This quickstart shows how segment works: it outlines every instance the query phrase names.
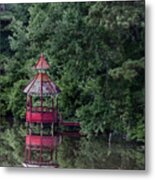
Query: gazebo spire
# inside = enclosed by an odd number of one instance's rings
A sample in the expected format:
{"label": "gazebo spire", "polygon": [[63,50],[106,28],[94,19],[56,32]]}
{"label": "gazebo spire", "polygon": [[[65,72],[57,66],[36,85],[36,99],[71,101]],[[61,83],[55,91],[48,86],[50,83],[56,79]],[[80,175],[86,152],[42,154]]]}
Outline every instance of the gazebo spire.
{"label": "gazebo spire", "polygon": [[45,59],[44,55],[43,54],[42,52],[39,59],[34,67],[34,69],[40,70],[44,70],[49,69],[49,65]]}

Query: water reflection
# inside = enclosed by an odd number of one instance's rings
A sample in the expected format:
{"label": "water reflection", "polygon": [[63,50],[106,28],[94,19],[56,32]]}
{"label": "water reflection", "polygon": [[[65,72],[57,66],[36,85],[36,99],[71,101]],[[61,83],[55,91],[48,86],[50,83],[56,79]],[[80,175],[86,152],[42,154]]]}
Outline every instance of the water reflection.
{"label": "water reflection", "polygon": [[26,134],[26,129],[23,127],[14,127],[0,132],[0,140],[1,144],[0,149],[0,166],[13,166],[36,167],[64,168],[92,169],[145,169],[144,153],[144,147],[136,144],[117,142],[112,141],[111,145],[110,147],[106,139],[102,136],[81,137],[78,132],[63,132],[52,135],[47,134],[47,135]]}
{"label": "water reflection", "polygon": [[120,142],[119,143],[111,142],[113,143],[109,146],[108,142],[103,138],[103,136],[87,138],[85,137],[79,138],[81,137],[66,137],[68,136],[64,137],[61,145],[60,146],[58,156],[58,162],[62,165],[60,166],[64,168],[93,169],[144,169],[144,149],[141,147],[130,144],[124,144]]}
{"label": "water reflection", "polygon": [[26,135],[25,142],[24,159],[23,166],[26,167],[52,167],[56,168],[60,166],[59,165],[57,162],[57,148],[60,143],[60,136],[51,136],[33,135]]}

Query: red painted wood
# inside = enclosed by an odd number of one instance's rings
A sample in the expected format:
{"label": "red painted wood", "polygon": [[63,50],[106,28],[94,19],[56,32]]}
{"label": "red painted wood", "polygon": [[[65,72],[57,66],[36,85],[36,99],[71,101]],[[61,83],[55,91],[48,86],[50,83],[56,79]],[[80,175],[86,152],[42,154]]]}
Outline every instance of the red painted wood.
{"label": "red painted wood", "polygon": [[49,69],[49,65],[45,59],[43,54],[41,54],[39,59],[37,63],[34,68],[37,69]]}
{"label": "red painted wood", "polygon": [[26,121],[29,122],[45,123],[49,123],[56,122],[55,115],[56,112],[33,112],[27,111],[26,114]]}
{"label": "red painted wood", "polygon": [[53,147],[57,145],[58,144],[58,140],[57,137],[51,136],[46,136],[32,135],[27,135],[26,138],[26,145],[37,146],[49,147]]}

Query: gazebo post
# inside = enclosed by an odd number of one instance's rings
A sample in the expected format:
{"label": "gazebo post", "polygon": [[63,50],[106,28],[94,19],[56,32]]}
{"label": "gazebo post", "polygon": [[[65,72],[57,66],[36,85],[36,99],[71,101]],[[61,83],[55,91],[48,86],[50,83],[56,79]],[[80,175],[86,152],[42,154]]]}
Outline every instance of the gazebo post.
{"label": "gazebo post", "polygon": [[51,134],[53,137],[54,133],[54,123],[52,123],[51,126]]}
{"label": "gazebo post", "polygon": [[56,105],[57,109],[56,107],[57,111],[57,123],[59,123],[58,120],[59,122],[58,115],[58,95],[56,98]]}
{"label": "gazebo post", "polygon": [[30,103],[30,112],[32,112],[32,105],[33,107],[32,102],[32,96],[30,94],[29,97],[30,101],[29,99]]}
{"label": "gazebo post", "polygon": [[40,88],[40,99],[41,113],[41,129],[43,129],[43,80],[42,73],[41,71],[41,75]]}
{"label": "gazebo post", "polygon": [[51,130],[53,136],[54,127],[55,119],[55,108],[54,101],[54,97],[52,95],[52,111],[54,120],[51,125]]}
{"label": "gazebo post", "polygon": [[31,162],[31,143],[28,147],[28,161]]}
{"label": "gazebo post", "polygon": [[[32,118],[32,96],[30,94],[29,98],[30,98],[29,102],[30,100],[30,121]],[[31,123],[30,122],[30,124],[31,124]],[[31,127],[30,126],[30,128],[31,128]]]}
{"label": "gazebo post", "polygon": [[[30,110],[28,98],[28,94],[26,97],[26,112]],[[28,130],[28,122],[27,121],[25,122],[26,128],[26,134]]]}
{"label": "gazebo post", "polygon": [[52,95],[52,108],[53,114],[55,110],[54,105],[54,97]]}
{"label": "gazebo post", "polygon": [[42,140],[42,134],[40,140],[41,140],[40,143],[40,158],[39,159],[41,163],[42,161],[42,149],[43,145]]}

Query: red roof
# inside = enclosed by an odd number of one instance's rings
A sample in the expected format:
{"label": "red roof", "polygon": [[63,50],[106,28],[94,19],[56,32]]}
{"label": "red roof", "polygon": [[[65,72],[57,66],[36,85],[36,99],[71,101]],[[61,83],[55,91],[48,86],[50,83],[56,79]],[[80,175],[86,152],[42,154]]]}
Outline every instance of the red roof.
{"label": "red roof", "polygon": [[32,95],[40,95],[41,93],[41,88],[42,90],[42,95],[45,96],[55,95],[61,92],[60,91],[60,90],[48,76],[45,72],[43,73],[38,73],[30,83],[25,87],[24,92],[29,94]]}
{"label": "red roof", "polygon": [[34,68],[39,70],[40,69],[49,69],[49,65],[45,59],[43,55],[44,54],[41,54],[39,59],[37,63]]}

